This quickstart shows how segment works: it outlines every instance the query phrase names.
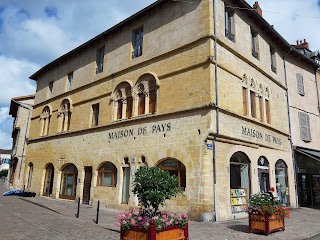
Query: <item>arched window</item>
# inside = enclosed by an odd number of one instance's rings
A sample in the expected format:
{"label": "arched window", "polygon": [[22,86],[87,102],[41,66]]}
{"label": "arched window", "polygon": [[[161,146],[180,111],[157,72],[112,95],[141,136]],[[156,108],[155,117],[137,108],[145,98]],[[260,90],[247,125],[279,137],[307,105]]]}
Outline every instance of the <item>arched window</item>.
{"label": "arched window", "polygon": [[43,136],[47,136],[49,132],[49,128],[50,122],[51,112],[49,107],[47,105],[43,110],[40,117],[41,121],[41,134],[39,135]]}
{"label": "arched window", "polygon": [[19,159],[15,158],[11,161],[10,166],[10,172],[9,170],[10,174],[9,181],[11,183],[13,183],[15,178],[15,173],[18,161],[18,160]]}
{"label": "arched window", "polygon": [[174,175],[178,177],[178,186],[184,189],[185,189],[186,185],[186,169],[184,165],[180,161],[173,159],[168,159],[163,161],[157,166],[159,167],[163,170],[169,171],[170,175]]}
{"label": "arched window", "polygon": [[115,187],[117,183],[117,169],[115,166],[115,165],[110,162],[105,162],[98,170],[98,178],[97,185],[100,186],[110,186]]}
{"label": "arched window", "polygon": [[49,163],[48,165],[47,163],[46,170],[44,184],[43,195],[46,196],[51,196],[53,188],[54,172],[54,167],[52,163]]}
{"label": "arched window", "polygon": [[77,168],[73,164],[69,164],[71,165],[67,165],[62,171],[61,182],[60,194],[59,197],[65,199],[69,199],[74,200],[76,195],[77,180],[78,172]]}
{"label": "arched window", "polygon": [[276,189],[277,195],[281,204],[289,205],[289,195],[288,182],[287,167],[286,163],[282,160],[278,160],[275,165],[275,169],[276,185]]}
{"label": "arched window", "polygon": [[33,168],[33,164],[31,163],[30,162],[28,166],[29,170],[28,179],[27,184],[27,188],[30,189],[31,187],[32,182]]}
{"label": "arched window", "polygon": [[241,152],[237,152],[232,155],[232,156],[230,160],[230,188],[233,189],[244,189],[247,195],[251,194],[250,193],[250,174],[249,176],[250,170],[250,162],[249,158],[243,153]]}
{"label": "arched window", "polygon": [[260,156],[258,160],[258,176],[259,188],[259,192],[268,192],[270,188],[269,175],[269,163],[267,159],[263,156]]}
{"label": "arched window", "polygon": [[70,127],[71,117],[71,105],[69,100],[68,99],[64,99],[60,107],[59,112],[60,132],[65,132],[69,131]]}
{"label": "arched window", "polygon": [[132,90],[131,85],[127,82],[121,82],[116,88],[113,95],[114,111],[114,120],[118,120],[127,118],[127,119],[132,117],[133,105]]}
{"label": "arched window", "polygon": [[140,115],[151,113],[155,113],[157,108],[157,101],[158,87],[157,82],[154,75],[148,74],[143,74],[139,79],[137,83],[134,91],[135,91],[137,97],[136,106],[137,110],[137,114]]}
{"label": "arched window", "polygon": [[144,85],[141,83],[138,87],[138,115],[141,115],[145,113],[145,95],[146,97]]}

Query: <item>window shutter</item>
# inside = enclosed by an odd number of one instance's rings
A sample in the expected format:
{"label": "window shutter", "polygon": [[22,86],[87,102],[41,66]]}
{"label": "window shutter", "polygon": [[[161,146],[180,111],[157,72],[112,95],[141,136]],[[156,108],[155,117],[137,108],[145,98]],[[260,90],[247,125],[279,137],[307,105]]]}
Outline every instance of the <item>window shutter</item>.
{"label": "window shutter", "polygon": [[303,76],[301,74],[297,73],[296,76],[297,80],[297,84],[298,94],[302,95],[303,96],[305,95],[304,91],[304,87]]}
{"label": "window shutter", "polygon": [[308,114],[300,112],[299,115],[300,132],[300,136],[301,140],[306,141],[311,141],[310,126],[309,118]]}

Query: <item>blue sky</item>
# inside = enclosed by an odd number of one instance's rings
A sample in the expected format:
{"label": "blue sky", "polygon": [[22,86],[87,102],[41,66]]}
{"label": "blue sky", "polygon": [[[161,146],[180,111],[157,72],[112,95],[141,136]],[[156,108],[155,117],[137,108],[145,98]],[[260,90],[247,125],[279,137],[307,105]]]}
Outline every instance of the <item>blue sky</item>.
{"label": "blue sky", "polygon": [[[11,148],[12,141],[11,137],[12,119],[8,114],[11,97],[33,94],[35,90],[35,83],[28,78],[43,66],[60,56],[92,38],[155,1],[153,0],[80,0],[0,0],[0,7],[0,134],[0,148]],[[320,33],[318,25],[320,18],[320,0],[309,0],[305,1],[297,0],[259,0],[260,5],[263,11],[263,16],[290,43],[294,44],[297,40],[307,39],[312,50],[320,49]],[[253,6],[254,0],[248,0],[249,4]],[[185,1],[180,4],[190,4]]]}

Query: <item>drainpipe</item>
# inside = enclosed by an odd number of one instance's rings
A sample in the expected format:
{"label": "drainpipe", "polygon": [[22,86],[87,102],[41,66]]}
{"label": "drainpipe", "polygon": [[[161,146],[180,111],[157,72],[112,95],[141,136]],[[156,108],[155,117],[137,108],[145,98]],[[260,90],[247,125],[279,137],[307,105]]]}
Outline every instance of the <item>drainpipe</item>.
{"label": "drainpipe", "polygon": [[21,158],[19,171],[18,178],[18,182],[20,182],[21,171],[24,158],[24,155],[26,143],[27,135],[29,123],[30,115],[32,108],[28,108],[28,107],[16,101],[12,100],[14,102],[18,104],[19,106],[28,110],[28,116],[27,121],[25,134],[24,139],[22,153]]}
{"label": "drainpipe", "polygon": [[319,68],[315,70],[315,77],[316,87],[317,97],[318,103],[317,101],[318,105],[318,111],[320,114],[320,108],[319,97],[319,93],[317,79],[317,71],[320,70],[320,68]]}
{"label": "drainpipe", "polygon": [[286,58],[291,52],[294,49],[291,47],[284,57],[283,59],[284,71],[285,78],[285,82],[287,89],[287,96],[288,116],[289,130],[290,138],[289,136],[290,142],[291,154],[292,156],[294,172],[295,186],[295,195],[296,206],[298,206],[298,195],[297,180],[297,176],[296,172],[297,166],[295,158],[294,149],[293,151],[292,133],[290,115],[290,107],[289,94],[288,87],[287,78],[286,61],[285,63]]}
{"label": "drainpipe", "polygon": [[218,221],[217,212],[216,214],[217,206],[217,189],[216,168],[216,138],[218,137],[219,133],[219,108],[218,87],[218,78],[217,51],[217,45],[216,24],[216,0],[213,1],[214,6],[213,10],[214,14],[214,50],[215,70],[215,91],[216,99],[215,97],[216,113],[216,133],[213,138],[213,176],[214,184],[213,195],[214,205],[213,203],[214,215],[215,221]]}

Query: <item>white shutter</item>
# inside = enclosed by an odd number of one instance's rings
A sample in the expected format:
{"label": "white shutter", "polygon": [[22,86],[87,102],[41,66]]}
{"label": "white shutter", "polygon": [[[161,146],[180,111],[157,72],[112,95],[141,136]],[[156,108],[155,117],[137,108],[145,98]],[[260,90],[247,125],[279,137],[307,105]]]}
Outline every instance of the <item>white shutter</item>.
{"label": "white shutter", "polygon": [[296,75],[297,83],[298,94],[302,95],[303,96],[305,95],[304,91],[304,87],[303,76],[301,74],[297,73]]}
{"label": "white shutter", "polygon": [[300,136],[301,140],[306,141],[311,141],[310,126],[309,118],[308,114],[300,112],[299,111],[299,116],[300,132]]}

